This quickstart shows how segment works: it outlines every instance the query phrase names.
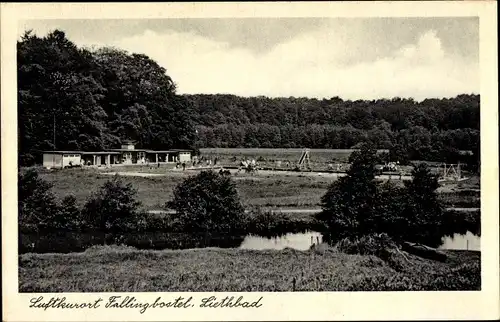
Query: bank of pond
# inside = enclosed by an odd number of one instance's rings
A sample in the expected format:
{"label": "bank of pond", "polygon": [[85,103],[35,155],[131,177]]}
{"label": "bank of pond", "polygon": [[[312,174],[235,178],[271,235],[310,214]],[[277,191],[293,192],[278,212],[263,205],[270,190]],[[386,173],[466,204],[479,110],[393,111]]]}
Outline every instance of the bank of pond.
{"label": "bank of pond", "polygon": [[[283,214],[260,213],[251,220],[243,232],[227,234],[217,234],[199,233],[191,231],[186,232],[172,224],[172,218],[166,217],[151,217],[147,228],[138,230],[118,231],[112,232],[93,229],[84,229],[76,231],[46,230],[33,231],[19,228],[18,249],[19,253],[60,253],[81,252],[95,245],[124,245],[142,249],[160,250],[165,249],[184,249],[214,247],[223,248],[237,248],[257,250],[290,248],[300,250],[307,250],[314,244],[322,243],[328,239],[322,237],[325,227],[311,216],[290,216]],[[468,212],[446,211],[442,227],[441,249],[480,250],[480,211]]]}
{"label": "bank of pond", "polygon": [[[280,235],[268,236],[250,234],[245,236],[219,235],[213,235],[186,233],[160,232],[127,233],[118,235],[96,231],[87,231],[85,232],[55,232],[33,233],[20,233],[19,248],[19,253],[61,253],[82,252],[95,245],[104,245],[121,244],[134,247],[138,249],[151,249],[155,250],[170,249],[186,249],[211,247],[224,248],[235,248],[255,250],[280,250],[288,248],[304,251],[309,249],[313,245],[323,243],[323,235],[315,231],[309,231],[286,233]],[[480,236],[467,231],[466,233],[457,233],[452,236],[443,236],[440,249],[467,250],[480,251]]]}

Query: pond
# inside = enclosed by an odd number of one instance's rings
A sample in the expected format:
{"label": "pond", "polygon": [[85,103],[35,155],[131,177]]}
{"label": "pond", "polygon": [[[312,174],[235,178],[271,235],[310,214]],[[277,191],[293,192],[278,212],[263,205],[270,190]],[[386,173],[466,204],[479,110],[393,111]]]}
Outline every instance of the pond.
{"label": "pond", "polygon": [[[281,250],[287,248],[291,248],[303,251],[308,250],[313,243],[317,244],[323,242],[322,233],[311,231],[300,233],[290,233],[276,237],[264,237],[255,235],[239,236],[211,236],[180,233],[158,232],[131,233],[120,236],[120,238],[99,232],[76,232],[33,234],[20,234],[19,243],[19,253],[33,252],[40,253],[54,252],[59,253],[80,252],[94,245],[115,244],[120,243],[140,249],[182,249],[211,247],[226,248],[235,248],[257,250]],[[451,237],[443,237],[443,244],[439,249],[480,250],[480,237],[468,232],[464,235],[456,234]]]}
{"label": "pond", "polygon": [[317,232],[306,232],[304,233],[289,233],[285,235],[277,237],[273,237],[269,238],[252,235],[246,236],[239,248],[244,249],[263,250],[268,249],[281,250],[285,248],[291,248],[299,250],[308,250],[313,243],[322,243],[322,235]]}
{"label": "pond", "polygon": [[[251,236],[246,236],[239,248],[244,249],[249,249],[260,250],[271,249],[280,250],[288,247],[299,250],[308,250],[313,243],[322,243],[322,235],[317,232],[307,232],[305,233],[292,233],[279,237],[264,237],[249,235]],[[455,234],[451,237],[447,236],[442,239],[443,244],[438,249],[459,250],[469,250],[480,251],[480,237],[469,232],[464,235],[462,234]]]}
{"label": "pond", "polygon": [[480,251],[480,236],[475,235],[468,231],[465,235],[461,234],[455,234],[452,236],[447,236],[443,238],[443,245],[439,248],[442,249],[466,250]]}

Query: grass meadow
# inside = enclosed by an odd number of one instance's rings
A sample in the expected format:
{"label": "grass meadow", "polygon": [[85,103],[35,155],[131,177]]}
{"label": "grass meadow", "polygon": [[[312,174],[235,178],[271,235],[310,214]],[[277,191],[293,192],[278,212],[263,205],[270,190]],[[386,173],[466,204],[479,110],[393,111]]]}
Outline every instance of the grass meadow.
{"label": "grass meadow", "polygon": [[[252,176],[241,173],[233,177],[243,203],[245,207],[259,206],[266,207],[301,208],[319,208],[321,196],[325,193],[328,186],[336,179],[331,177],[323,176],[310,176],[298,174],[279,174],[263,175],[259,174]],[[195,175],[198,171],[170,171],[166,168],[144,167],[123,167],[115,168],[108,171],[145,172],[153,174],[162,174],[162,176],[151,176],[147,177],[133,176],[122,176],[122,181],[131,183],[138,191],[138,197],[146,210],[162,209],[165,202],[171,199],[174,187],[191,175]],[[83,204],[89,195],[112,177],[104,174],[104,170],[92,169],[66,169],[53,171],[41,170],[40,176],[53,184],[53,190],[58,197],[62,198],[69,194],[73,194],[79,203]],[[441,189],[440,197],[447,207],[480,207],[480,194],[479,183],[472,177],[472,183],[462,182],[458,184],[452,183]],[[398,181],[393,181],[397,184],[402,184]]]}
{"label": "grass meadow", "polygon": [[235,249],[217,249],[165,250],[159,251],[141,250],[120,246],[98,246],[81,253],[61,254],[20,254],[19,292],[152,292],[195,291],[215,292],[219,291],[234,292],[257,291],[386,291],[409,290],[480,290],[480,252],[447,251],[448,262],[440,262],[409,256],[407,261],[398,257],[391,261],[385,261],[375,256],[343,254],[329,248],[321,251],[299,251],[290,249],[262,251]]}

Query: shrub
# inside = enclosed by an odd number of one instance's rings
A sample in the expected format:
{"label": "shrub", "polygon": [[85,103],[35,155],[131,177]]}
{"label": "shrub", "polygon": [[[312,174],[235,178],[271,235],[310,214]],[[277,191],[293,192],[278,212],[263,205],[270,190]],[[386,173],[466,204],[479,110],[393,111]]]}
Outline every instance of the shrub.
{"label": "shrub", "polygon": [[243,233],[246,222],[246,216],[237,191],[231,178],[227,176],[221,176],[212,171],[202,171],[198,175],[190,177],[180,184],[174,190],[173,199],[166,204],[167,208],[176,210],[177,214],[177,223],[184,231],[204,233]]}
{"label": "shrub", "polygon": [[27,231],[35,231],[52,227],[52,218],[58,214],[58,208],[56,199],[52,191],[52,185],[39,177],[35,169],[30,169],[25,172],[19,172],[18,175],[18,217],[18,223],[21,229]]}
{"label": "shrub", "polygon": [[54,229],[69,230],[76,230],[84,227],[83,217],[81,219],[81,212],[77,204],[76,199],[74,195],[68,195],[62,199],[57,215],[53,219],[52,225]]}
{"label": "shrub", "polygon": [[385,250],[389,248],[394,248],[395,244],[390,237],[386,234],[373,234],[369,235],[365,235],[360,238],[344,238],[339,241],[335,246],[338,251],[349,254],[372,255],[378,256]]}
{"label": "shrub", "polygon": [[249,213],[247,227],[247,232],[253,234],[270,237],[279,236],[289,233],[303,232],[309,230],[317,230],[316,224],[315,220],[295,218],[297,216],[291,216],[284,213],[278,212],[264,211],[259,208],[256,208]]}
{"label": "shrub", "polygon": [[137,192],[130,183],[124,184],[117,175],[111,180],[107,181],[99,190],[91,195],[85,204],[82,211],[83,216],[86,222],[91,227],[106,231],[117,231],[135,228],[141,203],[135,199]]}

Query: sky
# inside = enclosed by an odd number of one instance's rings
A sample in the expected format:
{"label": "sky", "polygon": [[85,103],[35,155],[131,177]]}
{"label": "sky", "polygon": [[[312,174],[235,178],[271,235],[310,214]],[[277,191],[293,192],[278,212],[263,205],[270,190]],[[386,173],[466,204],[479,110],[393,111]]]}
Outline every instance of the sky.
{"label": "sky", "polygon": [[243,96],[303,97],[329,98],[338,96],[344,99],[371,99],[401,97],[411,97],[417,100],[435,97],[451,97],[461,94],[479,93],[479,19],[473,17],[441,18],[244,18],[218,19],[210,18],[114,20],[33,20],[20,22],[18,35],[31,28],[40,37],[55,29],[63,30],[68,38],[80,46],[115,47],[134,53],[144,53],[165,68],[176,84],[178,93],[225,93]]}

